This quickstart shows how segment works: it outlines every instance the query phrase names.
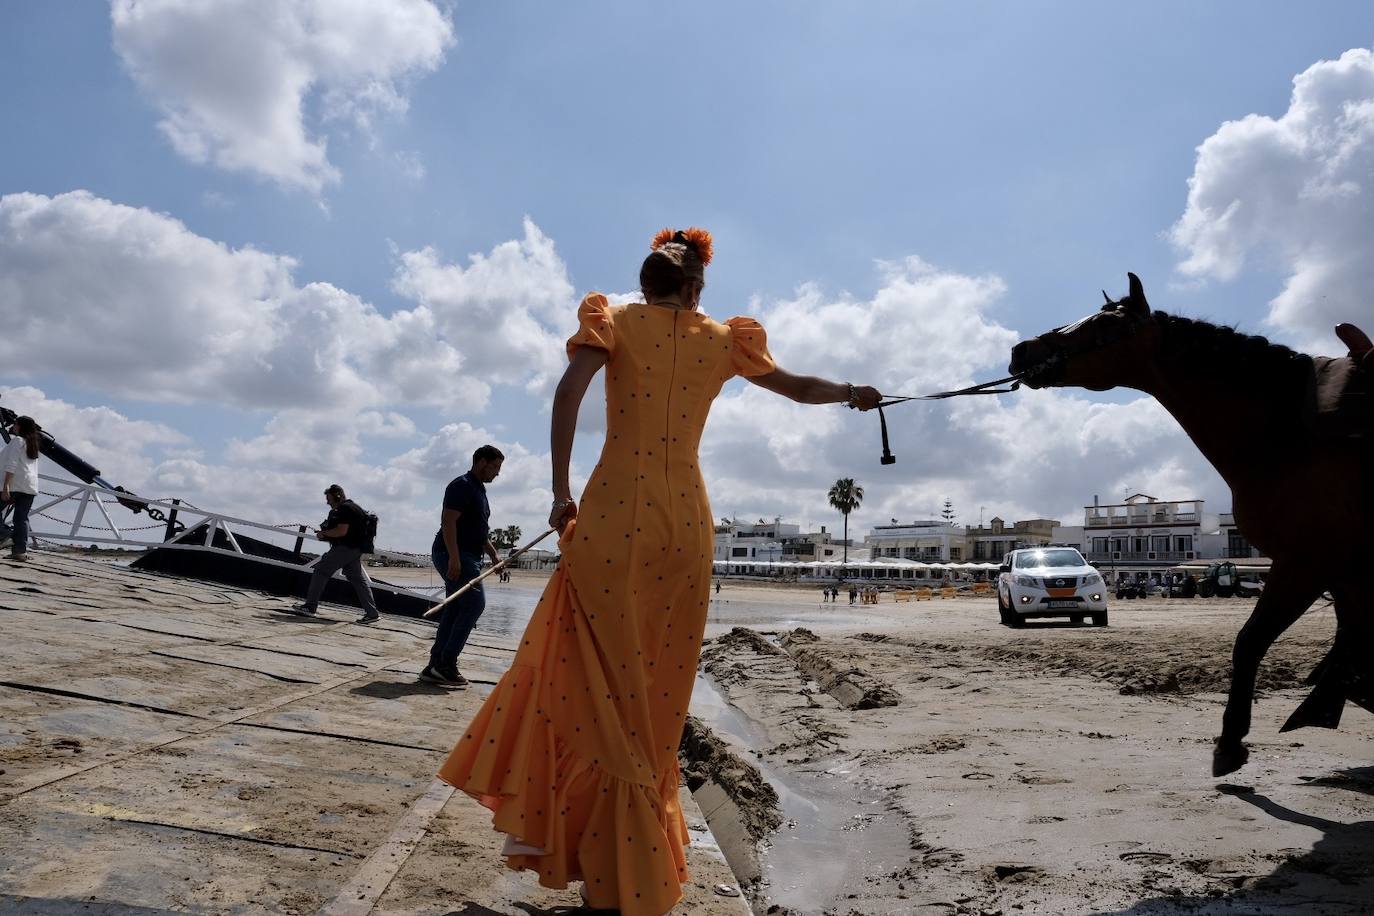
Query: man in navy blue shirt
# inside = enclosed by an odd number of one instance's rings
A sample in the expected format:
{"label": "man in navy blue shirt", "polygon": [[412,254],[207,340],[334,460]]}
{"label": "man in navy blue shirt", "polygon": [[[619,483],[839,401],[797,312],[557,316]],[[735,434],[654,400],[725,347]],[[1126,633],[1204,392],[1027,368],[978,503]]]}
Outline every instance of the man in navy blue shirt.
{"label": "man in navy blue shirt", "polygon": [[[485,487],[499,475],[504,458],[503,452],[491,445],[485,445],[474,451],[471,470],[449,482],[445,491],[440,527],[432,545],[432,562],[444,581],[447,596],[480,574],[483,552],[489,556],[493,564],[499,564],[499,558],[489,538],[489,507]],[[422,680],[454,687],[466,686],[467,681],[458,671],[457,660],[485,606],[483,587],[477,584],[444,609],[428,663],[419,676]]]}

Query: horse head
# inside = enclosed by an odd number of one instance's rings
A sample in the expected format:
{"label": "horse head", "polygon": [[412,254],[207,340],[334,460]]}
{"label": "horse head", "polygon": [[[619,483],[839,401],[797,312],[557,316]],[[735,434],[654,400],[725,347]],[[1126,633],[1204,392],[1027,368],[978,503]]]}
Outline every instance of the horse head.
{"label": "horse head", "polygon": [[1113,300],[1104,292],[1105,303],[1098,312],[1015,345],[1008,370],[1030,388],[1069,386],[1103,391],[1121,385],[1136,387],[1147,377],[1149,361],[1158,342],[1158,327],[1149,319],[1151,312],[1139,278],[1129,273],[1129,293],[1120,300]]}

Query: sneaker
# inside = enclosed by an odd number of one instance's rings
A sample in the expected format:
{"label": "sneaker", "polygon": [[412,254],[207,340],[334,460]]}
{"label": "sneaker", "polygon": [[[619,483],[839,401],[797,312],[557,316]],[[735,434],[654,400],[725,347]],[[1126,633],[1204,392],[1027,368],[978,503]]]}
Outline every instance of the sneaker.
{"label": "sneaker", "polygon": [[29,556],[28,553],[19,553],[17,554],[11,554],[10,560],[23,562],[29,560]]}
{"label": "sneaker", "polygon": [[381,615],[378,613],[371,613],[369,614],[364,614],[362,617],[358,618],[356,622],[360,624],[369,624],[377,621],[381,619]]}
{"label": "sneaker", "polygon": [[447,685],[447,681],[430,665],[426,665],[418,675],[419,680],[429,683],[440,685]]}
{"label": "sneaker", "polygon": [[[467,681],[459,676],[456,680],[447,672],[440,671],[428,665],[419,673],[419,679],[426,682],[449,687],[466,687]],[[456,671],[451,673],[456,674]]]}
{"label": "sneaker", "polygon": [[448,683],[453,686],[462,687],[468,686],[469,682],[458,670],[456,666],[441,672],[442,676],[447,679]]}
{"label": "sneaker", "polygon": [[303,603],[292,605],[288,612],[303,616],[317,616],[317,609]]}

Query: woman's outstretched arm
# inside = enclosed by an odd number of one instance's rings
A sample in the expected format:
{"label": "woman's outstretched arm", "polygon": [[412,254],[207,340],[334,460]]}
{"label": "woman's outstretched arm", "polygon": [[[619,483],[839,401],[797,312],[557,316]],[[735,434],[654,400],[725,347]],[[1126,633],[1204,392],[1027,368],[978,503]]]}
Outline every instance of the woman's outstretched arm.
{"label": "woman's outstretched arm", "polygon": [[554,498],[554,507],[550,516],[550,526],[562,530],[567,521],[576,516],[576,506],[571,500],[569,477],[569,466],[579,408],[591,380],[607,361],[608,355],[606,351],[595,347],[583,346],[575,350],[555,392],[552,410],[551,433],[552,486]]}
{"label": "woman's outstretched arm", "polygon": [[808,404],[849,403],[852,390],[855,406],[861,410],[868,410],[877,406],[882,396],[876,389],[869,386],[851,386],[846,383],[833,382],[817,377],[796,375],[778,367],[771,373],[749,377],[747,381],[795,401]]}

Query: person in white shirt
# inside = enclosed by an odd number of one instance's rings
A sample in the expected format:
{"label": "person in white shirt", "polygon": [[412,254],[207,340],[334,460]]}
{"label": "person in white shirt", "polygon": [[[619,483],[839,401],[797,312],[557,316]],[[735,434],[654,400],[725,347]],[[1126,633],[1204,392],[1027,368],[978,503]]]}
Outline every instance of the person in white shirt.
{"label": "person in white shirt", "polygon": [[3,484],[0,488],[0,503],[9,504],[13,506],[11,559],[23,561],[27,559],[27,549],[29,538],[29,513],[38,491],[37,460],[40,454],[39,426],[29,416],[19,416],[12,426],[13,437],[0,450],[0,472],[3,476]]}

